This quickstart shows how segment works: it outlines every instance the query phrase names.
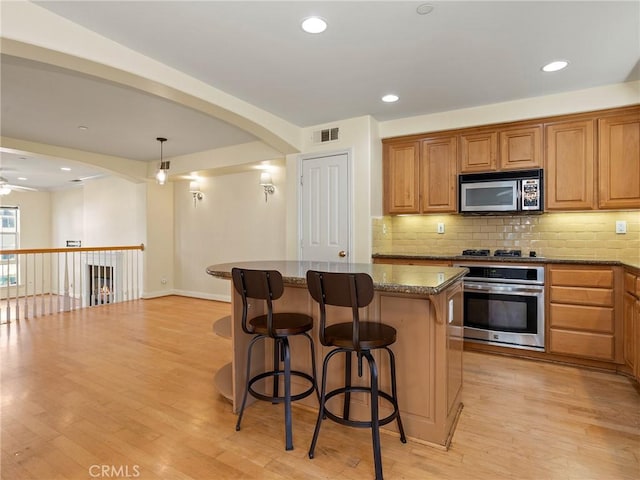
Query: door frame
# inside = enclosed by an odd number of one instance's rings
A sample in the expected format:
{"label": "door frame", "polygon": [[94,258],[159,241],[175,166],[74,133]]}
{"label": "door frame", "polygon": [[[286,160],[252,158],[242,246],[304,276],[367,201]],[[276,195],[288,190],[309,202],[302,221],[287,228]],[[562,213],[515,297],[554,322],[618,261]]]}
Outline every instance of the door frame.
{"label": "door frame", "polygon": [[353,253],[354,243],[353,233],[354,229],[354,214],[353,210],[354,200],[354,184],[353,163],[352,159],[353,155],[351,147],[346,149],[334,150],[330,151],[302,154],[298,156],[297,165],[296,191],[297,197],[297,258],[302,259],[302,231],[303,221],[302,217],[303,207],[302,203],[303,199],[301,184],[301,178],[303,171],[302,164],[304,160],[308,160],[345,154],[347,155],[347,189],[348,213],[347,211],[348,227],[348,250],[349,254],[347,263],[354,263],[354,257]]}

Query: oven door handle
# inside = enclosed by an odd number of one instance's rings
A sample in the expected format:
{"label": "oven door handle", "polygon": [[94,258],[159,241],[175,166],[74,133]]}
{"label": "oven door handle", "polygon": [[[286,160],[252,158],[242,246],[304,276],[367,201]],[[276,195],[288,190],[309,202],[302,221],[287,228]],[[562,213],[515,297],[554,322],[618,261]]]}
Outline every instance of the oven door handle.
{"label": "oven door handle", "polygon": [[544,288],[543,286],[531,287],[526,287],[510,285],[495,285],[497,284],[489,285],[476,283],[464,282],[464,291],[480,291],[490,293],[507,293],[516,295],[531,294],[539,294],[543,292]]}

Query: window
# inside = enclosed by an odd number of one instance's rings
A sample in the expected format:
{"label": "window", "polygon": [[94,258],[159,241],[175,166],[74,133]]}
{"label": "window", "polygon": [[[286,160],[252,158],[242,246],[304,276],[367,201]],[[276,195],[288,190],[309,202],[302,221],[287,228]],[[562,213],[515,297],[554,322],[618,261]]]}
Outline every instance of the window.
{"label": "window", "polygon": [[[11,250],[19,248],[19,207],[0,207],[0,250]],[[0,287],[17,284],[17,255],[13,254],[3,254],[0,255]]]}

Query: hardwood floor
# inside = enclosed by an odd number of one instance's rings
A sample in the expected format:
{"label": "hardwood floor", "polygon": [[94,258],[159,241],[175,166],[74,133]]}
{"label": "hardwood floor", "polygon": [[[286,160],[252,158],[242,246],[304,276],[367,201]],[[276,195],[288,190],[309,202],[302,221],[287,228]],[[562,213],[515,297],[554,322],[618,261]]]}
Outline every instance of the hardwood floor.
{"label": "hardwood floor", "polygon": [[[294,408],[294,451],[284,451],[282,407],[259,401],[246,410],[242,430],[236,433],[231,405],[216,392],[212,377],[230,358],[230,340],[214,335],[211,323],[230,312],[228,304],[180,297],[168,297],[102,306],[0,325],[1,395],[1,479],[116,478],[165,479],[365,479],[374,477],[370,433],[324,421],[314,460],[307,459],[307,451],[315,421],[315,412]],[[386,479],[640,479],[640,395],[630,379],[608,373],[477,353],[465,352],[464,406],[449,452],[411,442],[402,445],[394,435],[382,435],[383,466]]]}

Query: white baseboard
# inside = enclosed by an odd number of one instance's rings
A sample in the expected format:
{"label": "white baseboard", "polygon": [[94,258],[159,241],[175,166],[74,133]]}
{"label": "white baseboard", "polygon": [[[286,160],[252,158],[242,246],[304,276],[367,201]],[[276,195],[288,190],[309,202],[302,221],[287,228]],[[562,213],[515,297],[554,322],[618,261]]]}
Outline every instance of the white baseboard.
{"label": "white baseboard", "polygon": [[208,293],[188,291],[177,289],[172,289],[172,290],[149,292],[144,292],[140,298],[149,299],[172,295],[176,295],[194,298],[225,302],[230,303],[231,299],[229,295],[210,294]]}
{"label": "white baseboard", "polygon": [[205,299],[230,303],[231,299],[229,295],[212,294],[199,292],[188,291],[176,289],[173,294],[177,295],[195,298]]}
{"label": "white baseboard", "polygon": [[159,298],[157,297],[169,296],[174,294],[173,290],[166,290],[162,291],[144,292],[141,294],[141,298],[144,299]]}

